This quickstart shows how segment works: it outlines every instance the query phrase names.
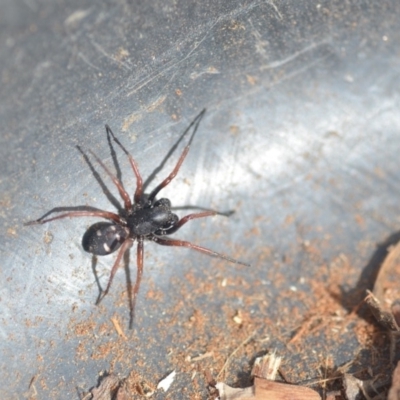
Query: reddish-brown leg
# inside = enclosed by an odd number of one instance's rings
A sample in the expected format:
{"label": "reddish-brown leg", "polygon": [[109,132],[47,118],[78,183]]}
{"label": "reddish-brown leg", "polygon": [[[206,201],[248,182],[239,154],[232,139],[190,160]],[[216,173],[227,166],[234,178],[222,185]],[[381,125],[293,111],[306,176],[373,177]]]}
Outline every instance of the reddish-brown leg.
{"label": "reddish-brown leg", "polygon": [[240,261],[219,253],[213,251],[209,249],[193,244],[189,242],[180,240],[172,239],[161,238],[154,235],[151,240],[161,245],[170,246],[186,247],[203,253],[212,256],[224,259],[233,263],[234,263],[246,266],[251,266],[248,264]]}
{"label": "reddish-brown leg", "polygon": [[83,217],[87,216],[92,217],[99,217],[112,220],[118,223],[122,222],[117,214],[111,212],[101,211],[71,211],[73,212],[68,212],[52,218],[44,219],[39,218],[38,220],[28,222],[23,225],[27,226],[30,225],[43,224],[54,220],[71,217]]}
{"label": "reddish-brown leg", "polygon": [[164,234],[168,234],[167,235],[171,234],[175,232],[183,226],[184,224],[193,219],[202,218],[210,216],[214,216],[218,214],[217,212],[211,211],[205,211],[207,212],[203,212],[190,214],[182,218],[172,227],[166,230]]}
{"label": "reddish-brown leg", "polygon": [[112,131],[110,127],[106,124],[106,129],[109,134],[111,134],[111,135],[113,139],[120,147],[128,157],[132,168],[134,173],[136,177],[136,188],[134,196],[134,200],[136,204],[137,203],[139,202],[143,194],[143,181],[141,176],[136,162],[131,155],[115,136]]}
{"label": "reddish-brown leg", "polygon": [[131,299],[130,309],[131,315],[130,317],[129,328],[132,329],[135,313],[136,301],[140,286],[143,273],[144,248],[143,239],[139,238],[137,246],[137,271],[136,280]]}
{"label": "reddish-brown leg", "polygon": [[167,178],[162,181],[149,195],[149,201],[153,201],[161,189],[167,186],[175,177],[179,171],[180,168],[188,153],[195,134],[198,128],[198,126],[206,110],[204,108],[201,113],[197,116],[188,129],[189,130],[194,124],[193,132],[189,141],[189,142],[184,149],[173,171],[169,174]]}
{"label": "reddish-brown leg", "polygon": [[168,177],[161,182],[151,193],[149,197],[150,201],[154,200],[159,191],[165,187],[174,179],[178,172],[190,148],[190,142],[185,148],[176,165],[172,172],[168,175]]}
{"label": "reddish-brown leg", "polygon": [[90,150],[89,151],[89,152],[96,160],[109,176],[110,177],[117,188],[119,192],[122,199],[123,199],[125,208],[126,210],[130,210],[132,206],[132,203],[128,194],[124,188],[122,183],[118,178],[114,176],[111,172],[99,158]]}
{"label": "reddish-brown leg", "polygon": [[101,296],[100,295],[97,301],[96,304],[97,306],[101,301],[107,294],[111,286],[114,277],[118,269],[121,260],[124,254],[132,245],[134,240],[130,238],[129,237],[122,245],[119,251],[116,259],[112,268],[107,286],[105,290]]}

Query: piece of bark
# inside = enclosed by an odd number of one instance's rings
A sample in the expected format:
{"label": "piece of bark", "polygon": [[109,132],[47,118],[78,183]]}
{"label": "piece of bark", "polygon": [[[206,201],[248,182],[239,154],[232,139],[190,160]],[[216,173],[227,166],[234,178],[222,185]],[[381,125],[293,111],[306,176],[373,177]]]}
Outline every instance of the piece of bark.
{"label": "piece of bark", "polygon": [[392,379],[392,384],[388,394],[388,400],[400,400],[400,363],[399,361],[394,371]]}
{"label": "piece of bark", "polygon": [[254,386],[243,389],[235,389],[223,383],[217,383],[216,387],[217,387],[221,400],[321,400],[320,395],[315,391],[306,387],[282,383],[256,377],[254,377]]}
{"label": "piece of bark", "polygon": [[275,352],[271,353],[264,356],[256,358],[251,373],[252,376],[271,380],[275,380],[281,363],[282,358],[277,356]]}
{"label": "piece of bark", "polygon": [[219,393],[219,399],[222,400],[240,400],[255,399],[254,394],[254,386],[242,389],[240,388],[233,388],[226,384],[222,382],[220,382],[215,385]]}
{"label": "piece of bark", "polygon": [[320,395],[315,391],[309,388],[301,386],[282,383],[277,382],[263,379],[256,377],[254,382],[255,390],[255,399],[286,400],[321,400]]}
{"label": "piece of bark", "polygon": [[399,322],[400,324],[400,288],[398,284],[398,279],[400,275],[400,242],[388,249],[388,253],[380,268],[374,284],[373,292],[367,291],[368,295],[365,300],[378,322],[389,331],[396,332],[400,331]]}
{"label": "piece of bark", "polygon": [[380,268],[374,285],[373,292],[367,291],[368,294],[365,301],[379,324],[383,326],[389,333],[390,347],[390,363],[392,364],[395,358],[397,339],[400,333],[400,287],[398,281],[400,274],[400,242],[388,249],[388,253]]}
{"label": "piece of bark", "polygon": [[91,400],[128,400],[128,396],[125,389],[122,384],[122,382],[117,376],[113,375],[109,375],[102,379],[99,385],[95,388],[91,390],[92,397]]}
{"label": "piece of bark", "polygon": [[389,311],[385,309],[380,300],[371,292],[367,290],[368,296],[364,299],[378,323],[382,325],[386,329],[390,331],[399,331],[399,327],[396,320],[395,316],[391,310]]}
{"label": "piece of bark", "polygon": [[350,374],[344,374],[343,379],[343,385],[346,397],[346,399],[351,400],[357,399],[360,394],[362,391],[361,389],[363,385],[363,382],[352,375]]}
{"label": "piece of bark", "polygon": [[400,299],[400,288],[398,284],[398,279],[400,275],[400,242],[395,245],[390,247],[388,250],[388,254],[381,266],[374,285],[373,293],[381,303],[388,304],[389,308],[395,300]]}

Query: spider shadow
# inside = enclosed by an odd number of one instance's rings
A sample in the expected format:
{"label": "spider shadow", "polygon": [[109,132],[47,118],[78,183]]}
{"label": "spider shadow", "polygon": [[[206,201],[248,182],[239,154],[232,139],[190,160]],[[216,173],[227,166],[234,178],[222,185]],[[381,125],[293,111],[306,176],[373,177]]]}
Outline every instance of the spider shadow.
{"label": "spider shadow", "polygon": [[[117,198],[113,195],[106,185],[98,172],[97,172],[89,158],[78,144],[76,147],[83,157],[91,172],[93,176],[101,188],[106,197],[110,202],[118,211],[119,214],[123,213],[124,210]],[[107,134],[107,138],[110,149],[113,162],[117,172],[117,176],[120,181],[121,179],[121,172],[116,156],[116,154],[109,137],[109,134]]]}
{"label": "spider shadow", "polygon": [[[97,172],[89,158],[79,145],[74,147],[76,147],[83,157],[91,172],[93,176],[98,183],[106,197],[110,202],[117,210],[120,216],[125,212],[123,208],[115,196],[111,192],[106,185],[98,172]],[[93,206],[86,206],[61,206],[55,207],[50,210],[41,216],[39,220],[42,220],[54,213],[61,212],[86,211],[94,211],[92,212],[103,211]],[[111,148],[111,152],[115,167],[116,167],[117,175],[120,180],[121,173],[120,168],[116,159],[116,155],[114,150],[112,147],[109,137],[107,138]],[[24,225],[29,225],[32,223],[29,222]]]}
{"label": "spider shadow", "polygon": [[[130,268],[129,269],[130,261],[130,251],[126,251],[123,260],[124,268],[126,276],[127,290],[127,296],[129,300],[129,329],[132,329],[134,317],[135,303],[136,298],[131,301],[133,292],[132,287],[132,282]],[[95,254],[92,257],[92,263],[91,265],[93,274],[95,278],[96,284],[98,288],[99,293],[96,300],[95,304],[98,305],[102,299],[102,296],[104,292],[101,286],[97,271],[97,264],[98,258]],[[136,277],[135,286],[137,286],[140,281],[140,277]]]}
{"label": "spider shadow", "polygon": [[[168,161],[176,151],[179,145],[188,133],[193,129],[195,134],[202,119],[205,113],[206,109],[201,111],[184,131],[165,156],[160,163],[143,183],[143,192],[146,193],[146,190],[155,178],[158,173],[163,169]],[[119,215],[124,216],[124,209],[117,198],[110,191],[98,172],[97,172],[89,158],[78,144],[76,147],[83,157],[93,176],[98,183],[106,197],[110,202],[118,211]],[[107,140],[109,147],[111,156],[116,172],[117,179],[122,182],[122,174],[117,155],[108,130],[107,131]],[[172,207],[171,210],[192,210],[213,211],[220,215],[227,216],[233,215],[234,211],[230,210],[226,212],[220,212],[207,208],[190,205],[186,205],[184,206]],[[78,206],[80,208],[68,207],[62,209],[58,209],[58,211],[80,210],[87,210]],[[96,209],[88,206],[88,210],[96,210]],[[54,208],[42,218],[53,212]]]}
{"label": "spider shadow", "polygon": [[158,165],[144,182],[143,185],[143,192],[145,193],[149,185],[154,180],[156,176],[165,166],[168,161],[171,157],[176,151],[179,145],[187,134],[193,129],[194,131],[194,136],[197,131],[199,125],[207,109],[203,109],[194,119],[184,131],[182,134],[170,149],[159,165]]}

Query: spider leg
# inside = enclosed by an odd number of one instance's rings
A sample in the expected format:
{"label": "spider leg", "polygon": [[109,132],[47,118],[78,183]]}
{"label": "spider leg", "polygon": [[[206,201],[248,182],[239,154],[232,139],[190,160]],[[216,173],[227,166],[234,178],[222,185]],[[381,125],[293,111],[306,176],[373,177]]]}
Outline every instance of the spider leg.
{"label": "spider leg", "polygon": [[131,247],[133,243],[133,239],[129,238],[122,245],[119,251],[113,266],[110,274],[108,283],[106,288],[104,292],[101,294],[96,302],[97,306],[101,301],[108,293],[112,283],[114,277],[118,269],[121,260],[125,252]]}
{"label": "spider leg", "polygon": [[219,216],[229,217],[235,213],[235,211],[233,210],[223,211],[219,211],[212,209],[204,207],[191,205],[186,205],[184,206],[175,206],[171,207],[171,211],[176,211],[181,210],[185,211],[192,210],[199,210],[203,212],[206,211],[210,211],[215,213],[215,215],[221,215]]}
{"label": "spider leg", "polygon": [[89,152],[96,160],[109,176],[110,177],[117,188],[119,192],[121,197],[124,201],[125,209],[128,210],[132,207],[132,203],[128,194],[124,188],[122,183],[118,178],[114,176],[111,172],[99,158],[90,150],[89,151]]}
{"label": "spider leg", "polygon": [[218,214],[217,212],[213,211],[205,211],[207,212],[203,212],[190,214],[180,219],[175,225],[170,228],[164,230],[163,233],[167,235],[171,234],[175,232],[183,226],[184,224],[193,219],[201,218],[209,216],[214,216]]}
{"label": "spider leg", "polygon": [[161,245],[170,246],[186,247],[203,253],[212,256],[226,260],[233,263],[242,265],[247,266],[251,266],[248,264],[240,261],[219,253],[215,252],[211,250],[198,245],[193,244],[189,242],[180,240],[172,239],[161,238],[153,235],[151,240]]}
{"label": "spider leg", "polygon": [[43,217],[36,220],[28,222],[24,224],[25,226],[41,224],[55,220],[60,219],[71,217],[83,217],[87,216],[92,217],[98,217],[112,220],[118,223],[121,223],[121,219],[117,214],[110,212],[100,210],[96,211],[73,211],[62,214],[55,217],[45,219],[45,215],[46,216],[53,212],[58,212],[56,208],[45,214]]}
{"label": "spider leg", "polygon": [[139,202],[143,194],[143,181],[138,168],[137,164],[132,156],[120,142],[115,136],[111,129],[108,125],[105,125],[107,133],[111,135],[113,139],[120,147],[128,157],[132,168],[134,173],[136,177],[136,188],[134,196],[134,198],[135,204]]}
{"label": "spider leg", "polygon": [[153,201],[161,189],[165,187],[174,179],[178,172],[189,151],[191,144],[196,133],[200,122],[206,110],[205,109],[195,118],[195,125],[191,136],[188,143],[184,149],[173,171],[169,174],[167,178],[162,181],[149,195],[149,201]]}
{"label": "spider leg", "polygon": [[143,271],[144,249],[143,238],[138,238],[137,251],[137,272],[135,286],[134,285],[132,296],[130,300],[130,311],[131,315],[130,316],[129,329],[132,329],[135,313],[136,301],[137,297],[140,287]]}

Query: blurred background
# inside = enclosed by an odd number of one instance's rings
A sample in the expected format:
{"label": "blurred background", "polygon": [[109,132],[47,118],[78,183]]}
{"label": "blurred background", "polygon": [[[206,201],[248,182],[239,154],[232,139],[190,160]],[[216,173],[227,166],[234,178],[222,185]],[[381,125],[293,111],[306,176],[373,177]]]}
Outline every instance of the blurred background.
{"label": "blurred background", "polygon": [[[354,374],[370,366],[377,371],[387,360],[386,348],[378,347],[372,322],[356,308],[371,287],[388,243],[392,243],[399,229],[400,79],[400,4],[396,1],[240,1],[30,0],[1,0],[0,29],[0,236],[0,398],[82,399],[106,372],[128,379],[131,389],[151,393],[160,380],[174,370],[178,373],[169,391],[156,390],[152,398],[208,398],[205,372],[234,386],[250,385],[250,369],[256,356],[276,349],[284,358],[282,372],[287,381],[301,383],[320,379],[345,364]],[[177,177],[162,193],[177,207],[195,206],[236,212],[228,218],[220,216],[190,222],[173,235],[250,263],[250,269],[181,248],[165,248],[149,242],[145,246],[145,266],[133,330],[128,330],[127,280],[135,278],[135,247],[131,251],[128,269],[120,268],[109,294],[99,307],[94,304],[99,293],[93,270],[97,271],[103,288],[116,255],[94,259],[82,249],[81,240],[86,229],[97,220],[86,218],[65,219],[40,226],[23,226],[56,206],[88,205],[115,211],[77,147],[95,152],[110,168],[114,168],[104,126],[107,122],[136,160],[145,179],[159,166],[179,137],[203,108],[207,108],[188,156]],[[136,181],[124,153],[116,149],[124,184],[133,195]],[[182,142],[149,184],[150,190],[171,171],[184,146]],[[112,193],[119,196],[102,170],[92,163]],[[181,216],[193,211],[177,210]]]}

